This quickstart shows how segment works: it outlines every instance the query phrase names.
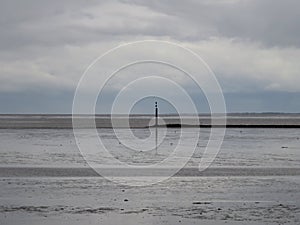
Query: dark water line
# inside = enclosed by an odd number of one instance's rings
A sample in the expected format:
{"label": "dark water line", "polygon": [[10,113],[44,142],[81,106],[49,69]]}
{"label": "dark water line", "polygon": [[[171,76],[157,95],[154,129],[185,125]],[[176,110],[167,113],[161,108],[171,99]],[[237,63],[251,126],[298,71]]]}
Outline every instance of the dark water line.
{"label": "dark water line", "polygon": [[[300,168],[273,168],[265,167],[267,168],[259,167],[229,167],[212,167],[200,172],[198,168],[183,168],[173,176],[178,177],[220,177],[263,176],[300,176]],[[0,167],[0,177],[96,177],[101,176],[92,169],[90,168],[57,168],[51,167],[47,168],[37,167]],[[118,177],[127,177],[150,176],[165,176],[171,169],[166,168],[146,169],[136,170],[138,169],[114,168],[106,168],[100,170],[105,174]]]}

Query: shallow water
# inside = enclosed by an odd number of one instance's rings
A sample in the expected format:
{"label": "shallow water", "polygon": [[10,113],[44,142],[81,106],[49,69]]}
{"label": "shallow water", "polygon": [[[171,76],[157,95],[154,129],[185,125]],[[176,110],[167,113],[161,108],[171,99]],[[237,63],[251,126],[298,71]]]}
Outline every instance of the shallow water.
{"label": "shallow water", "polygon": [[[300,167],[300,129],[244,129],[227,129],[223,143],[217,156],[212,166],[219,167]],[[0,153],[0,166],[30,166],[53,167],[81,167],[87,165],[77,146],[72,130],[68,129],[0,129],[0,138],[1,142]],[[158,148],[157,151],[132,150],[123,145],[116,137],[112,129],[98,129],[99,136],[109,152],[119,160],[131,164],[146,164],[159,162],[165,158],[173,151],[176,146],[180,132],[180,129],[170,129],[165,139]],[[189,138],[199,131],[200,138],[196,147],[193,155],[189,161],[188,166],[197,166],[205,149],[210,133],[210,129],[206,128],[201,128],[201,130],[194,128],[182,129]],[[95,146],[94,153],[91,157],[100,164],[105,164],[109,162],[97,152],[97,146]],[[139,138],[147,138],[149,135],[149,129],[138,129]],[[89,131],[82,130],[81,136],[88,139],[90,135]],[[124,138],[131,131],[123,128],[121,132]],[[149,145],[153,144],[154,140],[149,140]]]}

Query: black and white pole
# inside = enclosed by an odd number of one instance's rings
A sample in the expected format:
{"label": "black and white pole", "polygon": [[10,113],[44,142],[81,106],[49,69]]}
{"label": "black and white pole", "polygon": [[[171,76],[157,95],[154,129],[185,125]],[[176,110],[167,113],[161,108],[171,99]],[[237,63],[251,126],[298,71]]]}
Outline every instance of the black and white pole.
{"label": "black and white pole", "polygon": [[158,125],[158,106],[156,101],[155,104],[155,144],[156,154],[157,152],[157,148],[158,146],[157,147],[158,140],[157,142],[158,138],[158,131],[157,133]]}
{"label": "black and white pole", "polygon": [[155,103],[155,125],[157,128],[158,124],[158,106],[156,101]]}

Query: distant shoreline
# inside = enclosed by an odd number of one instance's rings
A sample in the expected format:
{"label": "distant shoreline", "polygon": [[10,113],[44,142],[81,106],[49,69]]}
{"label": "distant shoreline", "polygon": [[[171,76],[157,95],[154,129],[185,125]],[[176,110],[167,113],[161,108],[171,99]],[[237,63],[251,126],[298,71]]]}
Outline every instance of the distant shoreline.
{"label": "distant shoreline", "polygon": [[[79,116],[88,117],[92,116],[99,117],[110,117],[112,114],[81,114],[61,113],[15,113],[0,113],[0,119],[1,117],[10,116],[17,116],[15,117],[22,116],[26,117],[37,116],[55,117],[59,116],[66,117]],[[226,116],[243,116],[248,117],[257,116],[261,116],[265,117],[270,116],[300,116],[300,112],[295,113],[275,112],[229,112],[231,113],[226,113]],[[195,114],[183,113],[185,114],[181,114],[181,116],[194,116],[205,117],[213,115],[216,116],[224,116],[224,114],[222,113],[214,113],[216,114],[204,113]],[[146,113],[144,114],[130,114],[129,117],[144,117],[142,116],[150,117],[154,115],[151,113]],[[165,113],[161,113],[160,116],[163,117],[169,117],[178,116],[178,114],[171,113],[169,114]],[[128,115],[126,114],[113,114],[114,115],[112,116],[121,117],[128,117]]]}
{"label": "distant shoreline", "polygon": [[[128,116],[122,115],[113,115],[114,127],[112,124],[112,120],[111,115],[78,115],[74,117],[70,114],[25,114],[0,114],[0,129],[73,129],[73,119],[76,118],[76,128],[88,129],[93,127],[106,129],[113,128],[132,128],[136,129],[140,128],[145,129],[154,127],[153,115],[141,114]],[[300,114],[275,114],[277,113],[267,114],[256,113],[254,114],[248,113],[246,114],[227,114],[226,119],[226,126],[224,123],[224,116],[216,115],[212,117],[206,114],[194,115],[185,115],[181,117],[171,114],[159,116],[159,127],[176,128],[225,128],[261,128],[265,129],[282,128],[300,128]],[[180,119],[184,117],[184,121]],[[213,124],[212,122],[212,118],[214,118]]]}
{"label": "distant shoreline", "polygon": [[[247,124],[227,124],[226,126],[220,125],[196,125],[178,124],[165,124],[167,125],[162,125],[157,127],[177,128],[198,128],[196,127],[205,128],[225,128],[223,127],[230,128],[300,128],[300,125],[269,125]],[[153,125],[152,127],[154,127]]]}

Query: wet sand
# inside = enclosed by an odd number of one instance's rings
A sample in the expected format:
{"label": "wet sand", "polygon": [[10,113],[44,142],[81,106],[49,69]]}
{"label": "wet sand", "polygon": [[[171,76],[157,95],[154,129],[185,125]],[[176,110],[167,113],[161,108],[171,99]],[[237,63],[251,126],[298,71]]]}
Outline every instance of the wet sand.
{"label": "wet sand", "polygon": [[[299,159],[300,134],[298,129],[228,129],[222,148],[211,167],[202,172],[192,165],[198,165],[209,131],[204,129],[195,154],[186,168],[182,169],[172,177],[162,182],[150,186],[136,187],[120,185],[104,179],[87,166],[75,143],[71,129],[51,129],[55,128],[70,128],[71,122],[70,118],[53,116],[27,116],[18,118],[8,116],[0,118],[0,128],[14,128],[12,129],[1,129],[0,198],[0,225],[38,225],[69,224],[75,225],[92,224],[119,225],[144,224],[148,225],[165,224],[170,225],[183,224],[187,225],[198,224],[216,225],[221,224],[300,224],[300,168]],[[159,155],[146,152],[127,152],[111,133],[111,129],[99,129],[113,154],[128,163],[139,162],[155,162],[168,155],[168,150],[177,137],[172,128],[172,133],[161,147]],[[228,121],[232,125],[236,124],[273,126],[299,124],[300,118],[257,118],[253,119],[237,117]],[[141,171],[107,168],[115,176],[128,177],[129,181],[140,175],[146,180],[165,172],[160,169]],[[136,127],[143,126],[149,119],[138,119],[134,121]],[[99,126],[109,126],[108,118],[99,118]],[[95,155],[93,159],[105,164],[103,157]],[[147,136],[146,130],[138,129],[138,133]],[[38,129],[30,130],[26,128],[44,128],[52,128],[44,130]],[[169,122],[176,124],[175,120],[169,117]],[[201,124],[209,124],[207,117]],[[195,130],[183,129],[186,133]]]}
{"label": "wet sand", "polygon": [[29,224],[33,225],[43,224],[47,225],[54,224],[72,224],[76,225],[89,224],[167,224],[256,224],[300,224],[300,176],[250,176],[246,177],[242,176],[184,177],[173,177],[161,183],[155,185],[143,187],[121,186],[99,177],[12,177],[0,177],[1,195],[0,224]]}

